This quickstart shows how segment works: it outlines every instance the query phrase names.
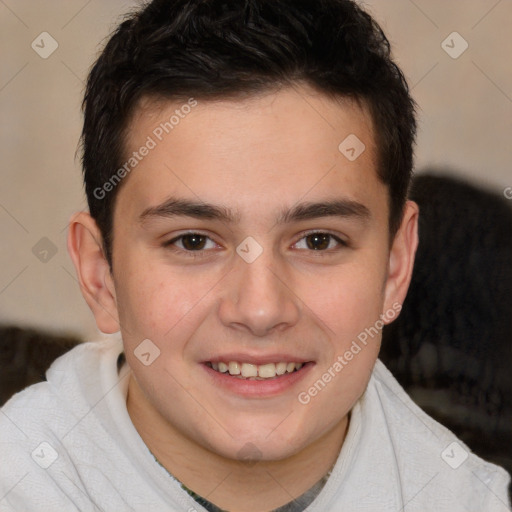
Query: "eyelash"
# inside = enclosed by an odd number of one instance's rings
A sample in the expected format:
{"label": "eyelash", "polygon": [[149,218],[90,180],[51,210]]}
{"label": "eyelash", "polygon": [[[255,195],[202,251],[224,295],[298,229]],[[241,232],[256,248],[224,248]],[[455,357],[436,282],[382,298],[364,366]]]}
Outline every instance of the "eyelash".
{"label": "eyelash", "polygon": [[193,231],[189,231],[191,232],[184,233],[164,243],[163,247],[181,255],[185,255],[188,257],[197,258],[206,257],[210,256],[208,249],[203,249],[195,251],[188,250],[177,247],[174,244],[179,241],[188,236],[194,236],[192,235],[203,237],[215,243],[209,236],[199,232]]}
{"label": "eyelash", "polygon": [[327,235],[338,244],[338,247],[331,249],[320,250],[302,249],[314,254],[320,257],[328,255],[345,248],[349,247],[348,242],[342,239],[338,236],[328,231],[317,230],[307,231],[308,232],[301,233],[298,239],[293,245],[294,245],[312,235]]}
{"label": "eyelash", "polygon": [[[192,231],[180,235],[164,243],[163,247],[171,250],[177,253],[186,255],[187,257],[198,258],[202,258],[210,256],[211,249],[201,249],[196,251],[179,248],[174,245],[177,242],[181,240],[185,237],[194,235],[207,238],[210,241],[215,242],[209,236],[199,232]],[[314,231],[303,232],[293,245],[297,244],[301,241],[312,235],[327,235],[338,244],[338,247],[324,250],[300,249],[314,254],[318,257],[326,256],[349,246],[348,242],[333,234],[327,231],[312,230]]]}

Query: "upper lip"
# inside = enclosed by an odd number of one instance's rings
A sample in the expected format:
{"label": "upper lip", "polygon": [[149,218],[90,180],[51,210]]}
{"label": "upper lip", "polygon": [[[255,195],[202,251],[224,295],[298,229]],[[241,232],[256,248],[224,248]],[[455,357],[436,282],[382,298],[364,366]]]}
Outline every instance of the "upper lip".
{"label": "upper lip", "polygon": [[216,363],[223,362],[227,363],[233,361],[233,362],[246,363],[256,365],[262,365],[271,363],[286,362],[304,363],[311,362],[311,359],[289,354],[279,353],[273,354],[255,355],[236,353],[231,353],[212,357],[203,361],[203,363]]}

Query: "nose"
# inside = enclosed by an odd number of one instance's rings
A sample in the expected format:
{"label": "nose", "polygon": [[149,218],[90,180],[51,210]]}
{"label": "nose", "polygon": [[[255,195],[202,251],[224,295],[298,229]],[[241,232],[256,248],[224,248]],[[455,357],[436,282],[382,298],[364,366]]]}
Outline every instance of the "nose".
{"label": "nose", "polygon": [[294,294],[286,278],[288,274],[282,269],[276,267],[270,259],[262,255],[255,262],[247,263],[240,258],[235,264],[235,268],[230,272],[225,287],[226,292],[222,298],[219,309],[220,320],[226,326],[250,333],[255,336],[262,337],[272,333],[284,330],[294,325],[298,322],[300,314],[299,300]]}

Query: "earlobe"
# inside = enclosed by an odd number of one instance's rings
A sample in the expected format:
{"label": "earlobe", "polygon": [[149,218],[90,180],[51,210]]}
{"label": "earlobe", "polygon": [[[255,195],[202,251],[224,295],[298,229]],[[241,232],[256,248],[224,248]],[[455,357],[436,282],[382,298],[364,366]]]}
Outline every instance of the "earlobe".
{"label": "earlobe", "polygon": [[412,276],[415,256],[418,244],[418,226],[419,208],[417,204],[412,201],[407,201],[404,212],[402,223],[393,241],[389,257],[388,272],[385,289],[384,313],[398,303],[402,305],[405,299]]}
{"label": "earlobe", "polygon": [[105,257],[102,245],[102,238],[101,233],[94,219],[87,212],[79,212],[71,218],[68,236],[68,251],[74,264],[82,293],[87,303],[94,314],[98,328],[105,333],[113,333],[119,331],[119,325],[114,283],[111,276],[110,267]]}

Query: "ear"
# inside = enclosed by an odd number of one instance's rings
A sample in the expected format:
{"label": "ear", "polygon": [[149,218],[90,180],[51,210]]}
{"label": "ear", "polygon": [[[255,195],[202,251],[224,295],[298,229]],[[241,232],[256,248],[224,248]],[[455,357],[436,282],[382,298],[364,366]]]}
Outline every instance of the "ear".
{"label": "ear", "polygon": [[102,332],[110,334],[120,330],[114,284],[109,264],[104,255],[101,233],[95,221],[88,212],[80,212],[72,216],[68,236],[68,250],[75,267],[82,294],[93,313],[98,327]]}
{"label": "ear", "polygon": [[[418,226],[419,208],[417,204],[412,201],[407,201],[404,211],[403,219],[401,225],[394,238],[389,255],[388,272],[385,289],[384,311],[395,309],[397,302],[401,306],[404,302],[411,279],[413,270],[415,256],[418,244]],[[390,323],[392,319],[385,322]]]}

